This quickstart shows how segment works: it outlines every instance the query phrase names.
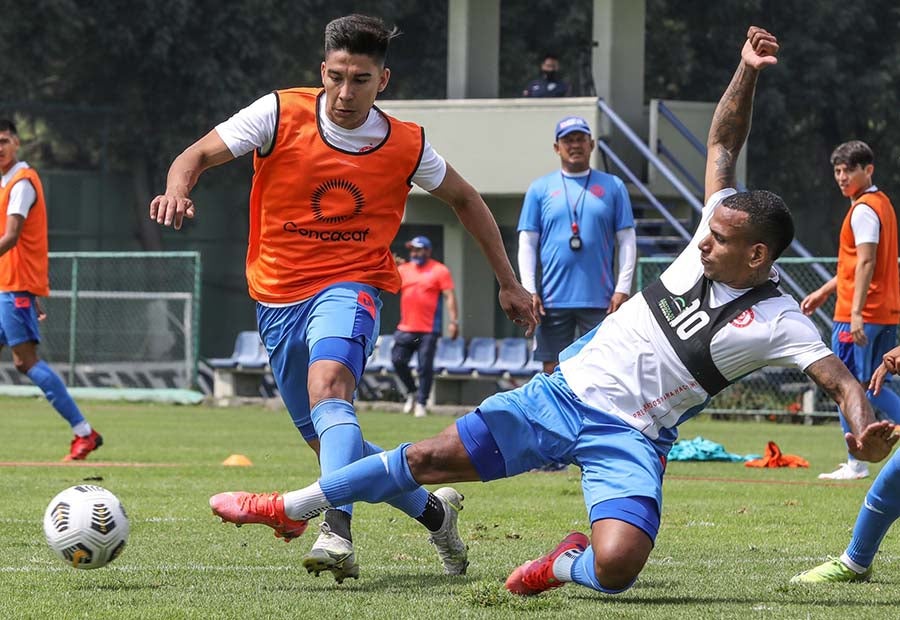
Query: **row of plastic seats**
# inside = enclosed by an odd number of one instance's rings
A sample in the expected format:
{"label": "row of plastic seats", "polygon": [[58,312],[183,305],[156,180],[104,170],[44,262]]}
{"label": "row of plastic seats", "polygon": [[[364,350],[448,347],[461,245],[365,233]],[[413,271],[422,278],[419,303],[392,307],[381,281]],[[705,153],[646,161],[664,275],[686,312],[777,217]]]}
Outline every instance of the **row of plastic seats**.
{"label": "row of plastic seats", "polygon": [[[524,338],[506,338],[498,340],[488,337],[476,337],[469,340],[468,346],[463,338],[452,339],[443,337],[437,343],[434,362],[435,374],[452,375],[529,376],[541,371],[542,363],[532,358],[530,342]],[[380,335],[374,351],[367,363],[366,370],[372,372],[393,372],[393,365],[391,355],[394,339],[392,335]],[[415,354],[410,363],[411,368],[417,368],[419,355]]]}
{"label": "row of plastic seats", "polygon": [[257,331],[243,331],[238,333],[235,342],[232,356],[227,358],[211,358],[206,360],[208,365],[213,368],[264,368],[268,363],[268,355]]}
{"label": "row of plastic seats", "polygon": [[[438,340],[435,353],[434,368],[436,373],[450,375],[469,375],[476,373],[480,375],[499,376],[506,374],[514,376],[530,376],[542,370],[542,363],[532,358],[530,342],[524,338],[506,338],[498,340],[488,337],[477,337],[470,340],[467,347],[464,338],[451,339],[443,337]],[[268,355],[257,331],[242,331],[237,335],[231,357],[206,359],[211,368],[265,368],[268,363]],[[374,351],[367,362],[366,370],[370,372],[393,372],[391,357],[394,339],[392,335],[380,335]],[[410,366],[415,369],[418,364],[418,353],[412,357]]]}

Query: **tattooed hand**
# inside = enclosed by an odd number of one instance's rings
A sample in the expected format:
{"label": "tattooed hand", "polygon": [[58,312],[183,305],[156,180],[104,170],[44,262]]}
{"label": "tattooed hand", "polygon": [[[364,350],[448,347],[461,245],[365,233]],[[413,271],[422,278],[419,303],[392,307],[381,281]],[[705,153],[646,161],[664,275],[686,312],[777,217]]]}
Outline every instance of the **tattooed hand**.
{"label": "tattooed hand", "polygon": [[748,31],[747,36],[747,40],[744,45],[741,53],[744,63],[755,70],[761,70],[767,66],[777,64],[777,58],[776,57],[779,47],[776,37],[760,27],[751,26]]}

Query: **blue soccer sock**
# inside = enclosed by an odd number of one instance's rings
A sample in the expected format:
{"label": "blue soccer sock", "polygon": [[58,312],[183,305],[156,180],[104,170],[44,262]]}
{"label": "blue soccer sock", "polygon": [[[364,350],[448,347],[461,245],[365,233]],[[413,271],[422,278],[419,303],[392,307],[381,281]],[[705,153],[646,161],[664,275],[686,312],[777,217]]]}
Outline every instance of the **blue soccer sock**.
{"label": "blue soccer sock", "polygon": [[62,380],[42,359],[35,364],[26,373],[30,380],[41,389],[47,399],[62,417],[66,419],[73,428],[84,423],[85,419],[70,394]]}
{"label": "blue soccer sock", "polygon": [[393,450],[365,457],[338,470],[329,474],[323,474],[319,481],[303,489],[283,494],[285,511],[288,517],[294,519],[309,519],[334,506],[360,501],[372,503],[383,502],[414,490],[419,486],[412,476],[407,463],[405,452],[410,444],[406,443]]}
{"label": "blue soccer sock", "polygon": [[[848,433],[852,432],[849,425],[846,420],[842,411],[838,407],[839,421],[840,425],[842,429],[842,438]],[[848,463],[852,463],[858,460],[848,453]]]}
{"label": "blue soccer sock", "polygon": [[888,529],[900,516],[900,457],[900,452],[896,452],[879,473],[868,492],[855,524],[851,541],[846,551],[847,556],[854,562],[863,567],[869,567]]}
{"label": "blue soccer sock", "polygon": [[900,423],[900,396],[885,384],[877,396],[873,394],[871,390],[866,391],[867,397],[871,404],[885,414],[894,423]]}
{"label": "blue soccer sock", "polygon": [[[595,555],[592,547],[588,546],[574,561],[571,567],[571,580],[586,587],[608,594],[618,594],[630,588],[632,583],[623,588],[613,590],[601,585],[596,576],[594,565]],[[558,563],[568,554],[564,554],[557,559]],[[560,577],[554,570],[555,576]]]}
{"label": "blue soccer sock", "polygon": [[[420,486],[408,493],[403,493],[387,500],[388,504],[400,510],[412,518],[416,519],[422,516],[428,501],[429,496],[429,492]],[[385,451],[378,446],[365,440],[364,448],[366,456],[376,455]]]}
{"label": "blue soccer sock", "polygon": [[[332,398],[319,401],[312,410],[310,415],[319,439],[319,458],[321,473],[324,476],[360,459],[363,455],[364,445],[362,434],[352,403],[341,399]],[[335,505],[336,508],[352,516],[352,505]]]}
{"label": "blue soccer sock", "polygon": [[325,496],[332,505],[356,501],[365,501],[371,503],[383,502],[404,493],[415,490],[419,485],[413,478],[406,459],[406,450],[410,444],[406,443],[393,450],[366,457],[328,475],[324,475],[319,479],[319,484]]}

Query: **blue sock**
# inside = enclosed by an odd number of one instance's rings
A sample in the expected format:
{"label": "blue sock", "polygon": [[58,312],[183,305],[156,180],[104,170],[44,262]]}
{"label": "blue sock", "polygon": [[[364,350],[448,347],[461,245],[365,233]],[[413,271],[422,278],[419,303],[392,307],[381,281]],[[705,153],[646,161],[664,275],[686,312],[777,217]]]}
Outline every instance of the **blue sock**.
{"label": "blue sock", "polygon": [[846,551],[847,555],[860,566],[870,567],[883,538],[890,527],[900,516],[900,456],[900,452],[896,452],[879,473],[868,492],[855,524],[851,541]]}
{"label": "blue sock", "polygon": [[406,450],[411,444],[405,443],[392,450],[365,457],[337,471],[323,475],[319,480],[319,486],[331,506],[358,501],[373,503],[383,502],[412,491],[420,486],[413,478],[406,460]]}
{"label": "blue sock", "polygon": [[592,547],[588,546],[584,552],[576,558],[571,570],[572,581],[589,588],[608,594],[618,594],[630,588],[632,584],[620,589],[614,590],[605,587],[598,582],[594,568],[594,552]]}
{"label": "blue sock", "polygon": [[[840,408],[838,408],[839,420],[842,430],[842,439],[846,433],[850,433],[851,430]],[[848,453],[848,463],[857,460]]]}
{"label": "blue sock", "polygon": [[876,397],[870,390],[866,392],[867,397],[871,404],[881,411],[894,423],[900,423],[900,396],[886,385],[885,385]]}
{"label": "blue sock", "polygon": [[[423,515],[428,500],[429,492],[419,486],[410,493],[404,493],[387,500],[388,504],[402,511],[409,516],[413,518],[417,518]],[[366,457],[384,452],[384,450],[376,445],[366,441],[364,448]]]}
{"label": "blue sock", "polygon": [[[324,476],[360,459],[363,455],[363,439],[353,405],[345,400],[332,398],[320,401],[311,411],[311,418],[320,442],[319,458],[321,473]],[[335,505],[335,508],[352,515],[352,505]]]}
{"label": "blue sock", "polygon": [[85,420],[62,380],[43,360],[39,360],[27,373],[32,382],[40,388],[49,402],[58,412],[73,428]]}

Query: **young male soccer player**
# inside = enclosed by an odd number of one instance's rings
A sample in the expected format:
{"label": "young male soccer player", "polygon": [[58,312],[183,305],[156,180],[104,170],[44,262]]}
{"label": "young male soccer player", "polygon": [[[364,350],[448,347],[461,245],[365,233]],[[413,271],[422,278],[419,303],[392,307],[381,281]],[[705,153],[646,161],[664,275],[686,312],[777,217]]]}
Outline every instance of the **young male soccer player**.
{"label": "young male soccer player", "polygon": [[102,445],[103,439],[84,417],[61,379],[37,354],[37,346],[40,341],[38,322],[43,316],[37,297],[49,295],[48,249],[46,207],[41,181],[36,171],[25,162],[17,159],[20,142],[14,122],[0,118],[0,213],[5,214],[4,226],[0,235],[0,349],[8,345],[11,349],[15,367],[39,387],[53,407],[70,425],[74,432],[69,451],[63,460],[82,460]]}
{"label": "young male soccer player", "polygon": [[[866,495],[854,526],[850,543],[840,557],[826,562],[792,577],[791,582],[811,584],[865,581],[871,577],[873,560],[888,530],[900,516],[900,452],[896,452],[878,474]],[[875,370],[869,388],[877,395],[881,392],[887,373],[896,374],[900,371],[900,347],[896,347],[884,355],[882,364]]]}
{"label": "young male soccer player", "polygon": [[[376,96],[387,86],[391,71],[384,65],[389,42],[395,35],[380,19],[352,14],[330,22],[325,28],[325,58],[321,66],[322,88],[293,88],[268,94],[217,127],[178,156],[170,166],[165,193],[152,200],[149,215],[159,223],[180,229],[182,218],[196,215],[189,194],[203,171],[254,150],[254,173],[250,199],[250,230],[246,272],[251,297],[256,300],[259,328],[280,393],[297,428],[319,457],[323,475],[382,449],[364,440],[353,407],[354,392],[379,332],[381,290],[396,294],[401,282],[389,247],[398,230],[410,187],[413,182],[448,204],[479,243],[500,284],[499,302],[508,316],[531,332],[535,324],[530,295],[519,285],[504,250],[497,224],[477,191],[432,149],[419,126],[390,117],[374,106]],[[468,562],[466,548],[457,532],[457,516],[463,497],[450,487],[430,493],[417,486],[389,501],[428,528],[448,574],[464,574]],[[311,573],[329,569],[338,581],[359,575],[350,532],[351,505],[339,505],[326,513],[320,536],[302,562]],[[306,524],[283,522],[275,532],[287,540],[302,534]]]}
{"label": "young male soccer player", "polygon": [[[831,157],[835,180],[842,194],[850,200],[850,207],[842,223],[836,276],[804,299],[800,308],[809,316],[837,290],[831,348],[865,387],[869,384],[873,370],[897,341],[897,324],[900,319],[900,273],[898,269],[898,248],[896,215],[889,198],[873,184],[874,156],[869,146],[861,141],[855,140],[837,146]],[[888,388],[878,394],[868,393],[869,401],[895,423],[900,422],[900,396]],[[848,480],[868,477],[868,466],[850,455],[846,463],[841,463],[835,471],[819,474],[820,479]],[[844,417],[839,417],[845,434],[849,430]]]}
{"label": "young male soccer player", "polygon": [[706,206],[694,239],[662,276],[563,353],[558,373],[538,375],[523,387],[487,398],[480,406],[435,437],[360,460],[303,489],[283,494],[222,493],[209,499],[214,511],[233,523],[262,523],[278,528],[286,521],[297,525],[332,506],[351,501],[379,502],[424,484],[509,477],[551,462],[577,463],[582,471],[582,488],[591,523],[591,537],[573,532],[545,557],[518,567],[505,582],[510,591],[529,596],[571,581],[610,594],[628,589],[641,571],[653,547],[660,521],[662,479],[666,456],[677,435],[677,426],[702,410],[712,396],[751,371],[769,364],[801,368],[844,409],[854,433],[846,438],[850,452],[864,460],[882,460],[895,442],[890,424],[876,421],[861,386],[823,343],[816,328],[801,312],[793,298],[779,291],[773,263],[794,237],[790,213],[780,198],[769,191],[736,192],[735,163],[749,131],[753,95],[759,71],[776,62],[777,40],[763,29],[751,27],[741,61],[716,110],[710,131],[706,178]]}

